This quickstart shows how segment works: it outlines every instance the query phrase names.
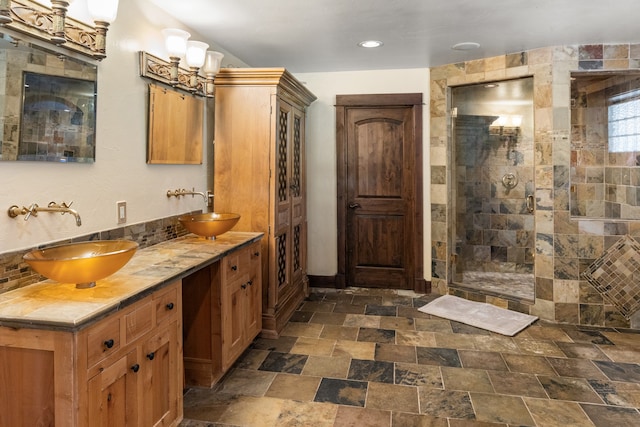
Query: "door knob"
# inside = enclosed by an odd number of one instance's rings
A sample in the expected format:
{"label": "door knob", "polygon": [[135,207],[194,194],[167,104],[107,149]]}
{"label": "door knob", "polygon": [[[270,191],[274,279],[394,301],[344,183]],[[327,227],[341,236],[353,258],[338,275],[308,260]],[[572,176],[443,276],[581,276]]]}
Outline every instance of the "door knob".
{"label": "door knob", "polygon": [[347,206],[351,209],[361,208],[360,207],[362,206],[358,203],[352,203]]}

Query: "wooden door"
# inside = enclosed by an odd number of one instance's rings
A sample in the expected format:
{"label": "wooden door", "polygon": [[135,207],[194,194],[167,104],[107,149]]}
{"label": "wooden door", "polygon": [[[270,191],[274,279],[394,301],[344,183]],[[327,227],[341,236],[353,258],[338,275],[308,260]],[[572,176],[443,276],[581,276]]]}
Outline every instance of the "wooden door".
{"label": "wooden door", "polygon": [[422,239],[421,106],[421,94],[408,95],[386,95],[338,96],[337,109],[338,175],[339,268],[344,275],[344,285],[364,287],[425,290],[422,262]]}

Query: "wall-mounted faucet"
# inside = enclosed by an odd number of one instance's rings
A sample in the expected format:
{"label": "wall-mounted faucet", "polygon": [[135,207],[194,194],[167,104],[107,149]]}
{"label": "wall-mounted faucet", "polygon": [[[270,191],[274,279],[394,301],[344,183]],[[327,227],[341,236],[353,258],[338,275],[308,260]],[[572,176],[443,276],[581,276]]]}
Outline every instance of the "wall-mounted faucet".
{"label": "wall-mounted faucet", "polygon": [[184,189],[168,190],[166,194],[168,198],[169,197],[177,197],[191,195],[193,196],[198,195],[202,196],[204,200],[206,206],[209,206],[214,196],[212,192],[207,190],[206,192],[196,192],[193,187],[191,191]]}
{"label": "wall-mounted faucet", "polygon": [[72,202],[67,205],[64,201],[60,205],[54,202],[50,202],[46,207],[41,207],[34,203],[28,207],[23,207],[21,208],[16,205],[11,206],[8,210],[9,217],[14,218],[20,215],[25,215],[24,221],[28,220],[32,216],[37,217],[39,212],[58,212],[62,214],[69,213],[75,217],[76,225],[80,227],[82,223],[80,216],[77,211],[71,208]]}

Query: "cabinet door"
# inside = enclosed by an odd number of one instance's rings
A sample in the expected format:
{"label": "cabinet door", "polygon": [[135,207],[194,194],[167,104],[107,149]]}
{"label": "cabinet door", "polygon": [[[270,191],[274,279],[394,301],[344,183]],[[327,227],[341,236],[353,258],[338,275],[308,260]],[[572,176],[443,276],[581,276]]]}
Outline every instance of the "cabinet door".
{"label": "cabinet door", "polygon": [[300,286],[303,281],[303,277],[306,272],[306,205],[305,200],[306,196],[305,167],[304,162],[305,156],[304,131],[304,112],[295,108],[292,111],[291,138],[291,170],[290,183],[291,215],[291,246],[289,267],[291,270],[290,275],[293,286]]}
{"label": "cabinet door", "polygon": [[292,144],[291,133],[293,117],[293,107],[289,104],[278,98],[276,112],[276,121],[277,125],[275,153],[276,162],[273,186],[275,190],[273,211],[274,215],[273,247],[270,253],[270,264],[275,268],[271,273],[271,282],[275,288],[270,290],[274,293],[276,307],[281,296],[287,293],[291,283],[291,272],[290,263],[292,235],[291,230],[291,212],[292,200],[290,188],[291,183],[292,155]]}
{"label": "cabinet door", "polygon": [[143,346],[143,359],[140,364],[142,377],[141,411],[142,426],[163,426],[168,425],[176,419],[178,400],[176,399],[179,379],[183,376],[179,373],[177,339],[178,328],[175,321],[145,342]]}
{"label": "cabinet door", "polygon": [[259,243],[255,243],[249,248],[250,254],[250,277],[246,291],[246,312],[245,316],[246,328],[246,345],[249,345],[251,340],[253,340],[262,329],[262,302],[261,255]]}
{"label": "cabinet door", "polygon": [[244,276],[238,280],[222,284],[221,299],[222,329],[222,369],[227,370],[239,355],[244,351],[245,345],[244,333],[245,329],[245,317],[247,314],[245,308],[246,303],[245,290],[247,286],[248,276]]}
{"label": "cabinet door", "polygon": [[90,426],[110,427],[135,426],[140,424],[138,418],[138,383],[140,375],[140,365],[137,359],[137,351],[133,350],[116,360],[88,381],[89,420]]}

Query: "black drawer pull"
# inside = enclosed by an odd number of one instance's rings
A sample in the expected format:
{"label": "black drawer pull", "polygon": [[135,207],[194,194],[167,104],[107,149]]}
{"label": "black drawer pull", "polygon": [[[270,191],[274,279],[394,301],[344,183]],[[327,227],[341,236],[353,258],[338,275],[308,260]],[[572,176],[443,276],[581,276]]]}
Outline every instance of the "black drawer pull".
{"label": "black drawer pull", "polygon": [[246,289],[247,287],[247,283],[245,283],[241,285],[242,290],[243,289]]}
{"label": "black drawer pull", "polygon": [[171,303],[166,304],[166,309],[168,310],[172,310],[174,307],[174,303],[170,302]]}
{"label": "black drawer pull", "polygon": [[151,352],[146,356],[149,360],[153,360],[155,358],[155,354],[154,352]]}
{"label": "black drawer pull", "polygon": [[256,257],[258,257],[260,254],[260,252],[255,252],[254,255]]}
{"label": "black drawer pull", "polygon": [[139,372],[140,366],[139,364],[133,364],[135,365],[131,366],[131,370],[135,373]]}
{"label": "black drawer pull", "polygon": [[233,265],[232,267],[231,265],[231,270],[236,271],[237,271],[238,268],[237,265]]}
{"label": "black drawer pull", "polygon": [[112,348],[113,347],[115,343],[114,339],[109,339],[105,341],[104,342],[104,346],[108,349]]}
{"label": "black drawer pull", "polygon": [[253,284],[253,281],[251,280],[246,283],[250,286],[254,285]]}

